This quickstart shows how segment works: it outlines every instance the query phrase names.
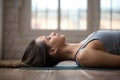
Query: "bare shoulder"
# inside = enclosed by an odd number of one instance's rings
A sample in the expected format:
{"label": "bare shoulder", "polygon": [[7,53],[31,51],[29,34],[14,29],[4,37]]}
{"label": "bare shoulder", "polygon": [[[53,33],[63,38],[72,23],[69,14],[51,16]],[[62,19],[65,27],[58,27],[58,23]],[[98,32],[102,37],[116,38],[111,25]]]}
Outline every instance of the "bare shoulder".
{"label": "bare shoulder", "polygon": [[93,64],[95,67],[96,63],[98,67],[98,62],[102,61],[101,58],[102,60],[103,56],[107,56],[106,57],[108,56],[106,52],[106,49],[102,42],[99,40],[94,40],[92,41],[86,45],[84,49],[80,50],[80,51],[77,56],[77,58],[79,62],[79,64],[83,66],[85,66],[89,67],[87,66],[91,67],[92,66],[93,68]]}
{"label": "bare shoulder", "polygon": [[90,65],[87,63],[96,62],[94,61],[97,57],[95,56],[98,56],[98,51],[106,52],[106,49],[102,42],[99,40],[95,40],[91,41],[91,42],[87,44],[87,46],[78,53],[77,58],[82,66],[82,64],[85,65],[83,64],[87,64]]}
{"label": "bare shoulder", "polygon": [[[92,52],[91,48],[89,49],[90,48],[85,48],[83,49],[78,53],[77,58],[81,66],[85,66],[83,65],[86,64],[86,61],[87,63],[90,58]],[[92,53],[92,55],[93,55],[93,54]]]}
{"label": "bare shoulder", "polygon": [[101,50],[99,50],[92,48],[85,48],[81,51],[82,52],[78,54],[77,57],[78,60],[81,66],[86,67],[120,67],[120,56],[114,55],[111,54]]}
{"label": "bare shoulder", "polygon": [[[96,66],[96,64],[100,63],[98,61],[98,59],[103,59],[102,58],[102,56],[99,56],[98,51],[97,53],[98,50],[91,48],[84,48],[77,56],[77,58],[79,62],[80,65],[84,67],[96,67],[99,65]],[[99,60],[99,61],[100,61],[101,60]]]}

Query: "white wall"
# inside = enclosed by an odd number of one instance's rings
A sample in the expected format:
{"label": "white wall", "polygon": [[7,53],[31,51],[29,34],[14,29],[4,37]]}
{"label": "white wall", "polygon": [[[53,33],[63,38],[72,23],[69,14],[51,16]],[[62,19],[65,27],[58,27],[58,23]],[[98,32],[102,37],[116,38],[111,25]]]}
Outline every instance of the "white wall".
{"label": "white wall", "polygon": [[2,0],[0,0],[0,60],[2,57]]}

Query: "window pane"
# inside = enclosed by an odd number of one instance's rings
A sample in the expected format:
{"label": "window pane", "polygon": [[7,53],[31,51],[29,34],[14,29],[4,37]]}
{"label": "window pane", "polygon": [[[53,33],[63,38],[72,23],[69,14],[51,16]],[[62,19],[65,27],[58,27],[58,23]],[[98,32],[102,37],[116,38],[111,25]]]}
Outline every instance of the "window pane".
{"label": "window pane", "polygon": [[101,0],[101,16],[100,25],[100,29],[120,29],[119,24],[120,26],[120,0]]}
{"label": "window pane", "polygon": [[61,29],[64,30],[86,30],[87,28],[87,0],[61,0],[60,7],[61,5]]}
{"label": "window pane", "polygon": [[31,18],[32,22],[31,21],[32,25],[32,29],[57,29],[57,23],[58,25],[57,21],[57,18],[58,14],[57,16],[58,4],[58,0],[32,0],[32,20]]}

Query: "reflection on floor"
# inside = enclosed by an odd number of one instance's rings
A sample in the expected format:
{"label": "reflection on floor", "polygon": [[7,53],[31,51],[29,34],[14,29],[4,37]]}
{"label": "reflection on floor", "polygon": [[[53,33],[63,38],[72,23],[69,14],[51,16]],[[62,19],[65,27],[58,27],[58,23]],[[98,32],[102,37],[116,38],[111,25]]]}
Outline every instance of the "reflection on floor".
{"label": "reflection on floor", "polygon": [[[94,70],[88,69],[89,70],[85,69],[72,69],[72,68],[68,70],[63,69],[65,70],[60,69],[62,70],[52,70],[48,69],[50,70],[33,69],[16,68],[0,68],[0,80],[119,80],[120,78],[120,70],[96,70],[98,69]],[[77,65],[73,62],[63,62],[58,65],[66,66],[66,64],[70,66],[74,66]]]}

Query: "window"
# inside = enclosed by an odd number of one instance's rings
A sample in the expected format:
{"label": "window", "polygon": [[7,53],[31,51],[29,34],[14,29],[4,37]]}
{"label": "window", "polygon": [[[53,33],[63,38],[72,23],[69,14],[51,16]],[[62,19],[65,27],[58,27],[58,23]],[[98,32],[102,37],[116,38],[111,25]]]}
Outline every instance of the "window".
{"label": "window", "polygon": [[87,22],[87,1],[85,0],[61,0],[61,4],[60,2],[61,6],[61,27],[59,27],[63,30],[69,30],[67,29],[72,30],[78,30],[76,29],[82,30],[86,30]]}
{"label": "window", "polygon": [[50,29],[55,30],[86,30],[87,28],[87,0],[32,0],[32,17],[31,21],[32,25],[31,28],[33,29],[48,30],[52,30]]}
{"label": "window", "polygon": [[32,29],[57,29],[57,21],[58,17],[57,19],[58,13],[57,15],[58,9],[58,0],[32,0],[32,20],[31,18],[32,22],[31,20],[32,26],[31,25]]}
{"label": "window", "polygon": [[120,23],[120,0],[102,0],[100,1],[101,7],[101,16],[100,25],[100,29],[120,29],[120,25],[119,27]]}

